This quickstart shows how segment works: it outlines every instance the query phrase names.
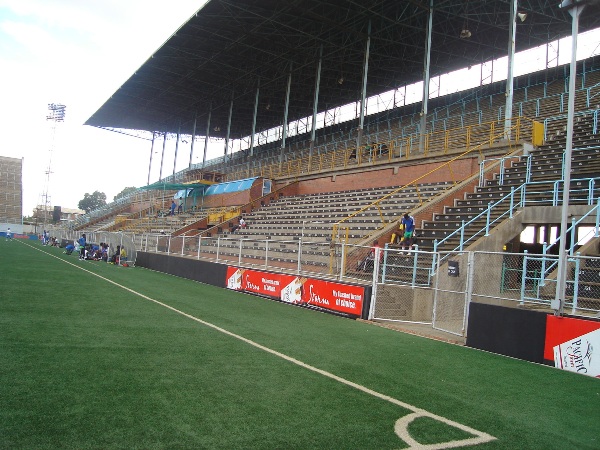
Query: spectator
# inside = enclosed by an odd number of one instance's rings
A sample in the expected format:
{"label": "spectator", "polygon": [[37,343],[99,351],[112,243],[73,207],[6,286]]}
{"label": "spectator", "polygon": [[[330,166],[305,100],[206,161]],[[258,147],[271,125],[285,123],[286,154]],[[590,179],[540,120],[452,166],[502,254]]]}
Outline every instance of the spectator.
{"label": "spectator", "polygon": [[109,247],[108,243],[101,243],[101,260],[105,262],[109,261],[108,260],[108,257]]}
{"label": "spectator", "polygon": [[404,250],[405,246],[407,251],[412,250],[413,240],[413,236],[415,228],[415,219],[407,213],[405,213],[401,221],[401,224],[404,228],[404,232],[403,239],[401,243],[401,249]]}
{"label": "spectator", "polygon": [[124,247],[121,247],[121,250],[119,256],[118,264],[125,264],[127,260],[127,253]]}
{"label": "spectator", "polygon": [[[378,241],[374,241],[373,245],[369,252],[366,256],[358,265],[357,270],[362,271],[372,271],[374,267],[374,263],[376,251],[376,249],[380,247]],[[383,253],[379,256],[382,257]]]}
{"label": "spectator", "polygon": [[85,233],[79,238],[78,242],[79,246],[79,257],[80,261],[85,259],[86,247],[86,237]]}
{"label": "spectator", "polygon": [[65,254],[70,255],[72,254],[75,248],[76,247],[72,244],[68,244],[65,248]]}
{"label": "spectator", "polygon": [[389,149],[386,143],[382,143],[379,147],[379,155],[381,156],[388,155],[389,153]]}
{"label": "spectator", "polygon": [[234,233],[238,230],[246,227],[247,226],[245,221],[242,216],[240,218],[237,225],[236,223],[233,227],[232,226],[231,233]]}
{"label": "spectator", "polygon": [[404,231],[404,226],[401,221],[398,223],[398,227],[397,230],[393,232],[391,236],[390,243],[392,245],[400,244],[403,239]]}
{"label": "spectator", "polygon": [[9,227],[6,233],[6,238],[7,242],[8,240],[12,240],[12,233],[10,227]]}
{"label": "spectator", "polygon": [[174,200],[173,199],[170,208],[170,215],[173,216],[175,215],[175,210],[177,206]]}
{"label": "spectator", "polygon": [[179,201],[178,210],[178,214],[184,213],[183,212],[183,200],[181,200]]}
{"label": "spectator", "polygon": [[121,246],[119,245],[117,245],[116,252],[112,255],[110,259],[110,263],[114,264],[118,264],[118,260],[120,256],[121,250]]}

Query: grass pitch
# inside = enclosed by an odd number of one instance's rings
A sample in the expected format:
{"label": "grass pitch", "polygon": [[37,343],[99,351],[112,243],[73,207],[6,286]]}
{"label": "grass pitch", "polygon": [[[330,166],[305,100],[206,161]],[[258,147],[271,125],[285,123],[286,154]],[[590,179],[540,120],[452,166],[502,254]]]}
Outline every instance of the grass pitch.
{"label": "grass pitch", "polygon": [[[600,380],[393,331],[376,326],[311,311],[138,268],[122,268],[98,262],[79,261],[76,255],[64,255],[61,249],[42,247],[38,242],[0,240],[0,448],[14,449],[159,448],[326,448],[395,449],[409,447],[393,430],[397,420],[418,409],[483,432],[497,439],[472,448],[495,449],[600,448]],[[411,437],[426,445],[471,438],[471,434],[430,417],[420,417],[408,426]],[[365,389],[359,389],[286,359],[281,354]],[[406,408],[381,398],[371,392],[399,400]]]}

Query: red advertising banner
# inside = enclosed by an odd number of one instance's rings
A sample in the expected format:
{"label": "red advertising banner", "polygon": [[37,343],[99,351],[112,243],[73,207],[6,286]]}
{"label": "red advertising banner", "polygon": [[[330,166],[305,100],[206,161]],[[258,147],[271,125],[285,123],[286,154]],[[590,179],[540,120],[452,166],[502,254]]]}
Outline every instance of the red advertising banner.
{"label": "red advertising banner", "polygon": [[226,287],[230,289],[254,293],[281,300],[288,303],[309,305],[320,308],[356,316],[361,316],[364,299],[364,287],[291,275],[271,273],[229,266],[227,270]]}
{"label": "red advertising banner", "polygon": [[548,315],[546,323],[546,333],[544,351],[544,359],[552,361],[555,357],[554,351],[554,347],[581,336],[596,330],[600,328],[600,322],[573,318]]}

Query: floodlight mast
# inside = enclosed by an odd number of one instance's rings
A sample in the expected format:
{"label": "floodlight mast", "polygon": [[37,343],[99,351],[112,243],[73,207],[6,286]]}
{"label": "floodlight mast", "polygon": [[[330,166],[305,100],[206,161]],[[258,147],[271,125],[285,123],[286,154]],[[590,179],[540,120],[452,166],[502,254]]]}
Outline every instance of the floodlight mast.
{"label": "floodlight mast", "polygon": [[557,272],[557,280],[555,296],[554,300],[550,303],[556,317],[563,315],[566,292],[567,256],[566,240],[567,236],[566,232],[568,225],[569,195],[571,175],[571,164],[572,150],[575,90],[577,41],[579,21],[579,17],[584,8],[587,4],[598,3],[598,0],[563,0],[558,7],[568,10],[572,17],[572,51],[570,67],[568,105],[567,128],[564,157],[563,198],[562,196],[561,219],[559,246],[559,254]]}
{"label": "floodlight mast", "polygon": [[52,156],[54,148],[57,124],[64,121],[66,113],[66,106],[62,104],[50,103],[48,106],[48,113],[46,117],[47,121],[51,122],[51,144],[49,150],[49,160],[46,172],[45,171],[46,176],[43,195],[44,220],[43,224],[45,230],[47,227],[47,220],[48,210],[50,206],[50,202],[49,189],[52,160]]}

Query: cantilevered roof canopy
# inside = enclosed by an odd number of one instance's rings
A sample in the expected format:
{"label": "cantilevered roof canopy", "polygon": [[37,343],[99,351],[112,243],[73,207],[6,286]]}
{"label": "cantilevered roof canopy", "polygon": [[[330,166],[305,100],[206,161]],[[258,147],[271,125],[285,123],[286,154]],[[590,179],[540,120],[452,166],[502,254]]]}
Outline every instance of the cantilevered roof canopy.
{"label": "cantilevered roof canopy", "polygon": [[206,189],[214,183],[204,182],[200,181],[195,183],[177,183],[161,180],[149,185],[141,187],[140,189],[147,190],[177,190],[188,189],[201,188]]}
{"label": "cantilevered roof canopy", "polygon": [[[85,124],[99,127],[172,132],[192,135],[194,116],[198,121],[197,134],[204,136],[208,114],[212,108],[210,136],[226,137],[230,100],[234,100],[231,137],[238,138],[250,135],[257,87],[260,82],[260,92],[256,131],[265,130],[282,124],[288,73],[291,67],[292,75],[289,121],[311,116],[317,64],[321,47],[323,59],[318,110],[322,111],[360,99],[366,40],[370,21],[371,35],[367,96],[422,80],[427,17],[430,0],[210,0],[136,71]],[[434,76],[502,56],[507,54],[510,0],[433,0],[434,11],[430,74]],[[519,0],[518,11],[528,14],[526,20],[517,24],[516,46],[518,52],[571,34],[571,16],[558,7],[559,0]],[[600,4],[586,6],[580,20],[580,32],[600,27]],[[469,29],[470,38],[460,38],[462,29]]]}

